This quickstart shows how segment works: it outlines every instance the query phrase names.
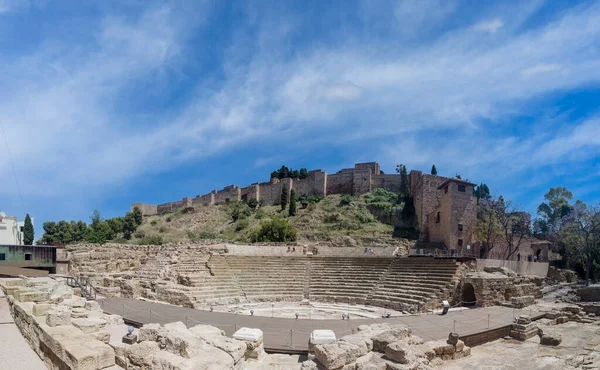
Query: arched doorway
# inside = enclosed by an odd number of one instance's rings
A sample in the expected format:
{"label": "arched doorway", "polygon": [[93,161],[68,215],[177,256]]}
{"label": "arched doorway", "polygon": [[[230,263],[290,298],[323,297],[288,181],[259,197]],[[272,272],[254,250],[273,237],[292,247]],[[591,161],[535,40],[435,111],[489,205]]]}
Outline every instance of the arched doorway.
{"label": "arched doorway", "polygon": [[481,246],[480,249],[480,257],[478,258],[483,259],[486,257],[486,248],[483,246]]}
{"label": "arched doorway", "polygon": [[476,304],[476,298],[474,289],[473,285],[469,283],[465,283],[462,288],[461,297],[462,305],[467,307],[470,306],[475,306]]}

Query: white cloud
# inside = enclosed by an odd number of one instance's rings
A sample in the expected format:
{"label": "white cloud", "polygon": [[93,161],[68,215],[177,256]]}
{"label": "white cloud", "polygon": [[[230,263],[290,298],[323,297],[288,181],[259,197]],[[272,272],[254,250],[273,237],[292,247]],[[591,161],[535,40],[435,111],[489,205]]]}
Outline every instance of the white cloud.
{"label": "white cloud", "polygon": [[494,20],[483,21],[473,26],[473,29],[478,31],[485,32],[492,34],[496,33],[499,28],[503,27],[504,23],[501,19],[492,19]]}
{"label": "white cloud", "polygon": [[[199,28],[182,25],[171,7],[152,8],[133,22],[109,17],[96,33],[95,48],[82,50],[50,41],[36,52],[4,66],[0,82],[0,111],[15,158],[20,159],[18,173],[25,192],[31,194],[67,195],[79,191],[111,189],[137,176],[230,150],[235,145],[254,145],[284,132],[298,140],[326,127],[314,140],[364,144],[374,138],[390,140],[412,138],[402,157],[410,157],[415,166],[425,167],[445,160],[448,167],[456,161],[473,173],[502,159],[505,170],[519,170],[548,142],[548,153],[578,141],[582,134],[572,133],[570,143],[554,142],[555,136],[523,141],[514,137],[486,137],[483,121],[496,122],[527,111],[527,102],[550,92],[563,91],[600,82],[600,60],[596,47],[600,39],[600,5],[566,11],[557,21],[505,36],[492,42],[488,36],[474,31],[468,23],[421,47],[408,48],[392,34],[388,40],[365,41],[348,38],[329,45],[309,48],[290,57],[284,51],[288,46],[286,36],[264,38],[260,35],[277,35],[278,23],[259,29],[256,44],[241,34],[227,48],[222,75],[217,81],[206,78],[190,81],[191,97],[181,101],[176,110],[129,112],[118,111],[124,100],[136,98],[121,92],[143,81],[145,86],[182,82],[159,79],[162,72],[178,68],[193,45],[186,44],[186,36]],[[418,25],[445,19],[455,8],[452,2],[399,2],[395,15],[406,21],[406,29],[397,31],[403,36],[411,28],[418,33]],[[526,85],[519,77],[539,77],[558,69],[568,72],[568,78],[531,78]],[[0,175],[10,175],[6,158],[0,155]],[[431,138],[441,133],[443,141],[419,139],[425,131]],[[496,32],[500,26],[490,21],[484,31]],[[422,142],[436,144],[428,151],[420,150]],[[284,19],[286,34],[295,32]],[[511,166],[510,158],[524,159]],[[344,130],[351,118],[352,129]],[[235,53],[243,49],[243,57]]]}
{"label": "white cloud", "polygon": [[552,72],[560,70],[560,65],[556,64],[539,64],[532,67],[522,70],[521,73],[523,77],[527,78],[531,77],[535,75],[547,73],[548,72]]}

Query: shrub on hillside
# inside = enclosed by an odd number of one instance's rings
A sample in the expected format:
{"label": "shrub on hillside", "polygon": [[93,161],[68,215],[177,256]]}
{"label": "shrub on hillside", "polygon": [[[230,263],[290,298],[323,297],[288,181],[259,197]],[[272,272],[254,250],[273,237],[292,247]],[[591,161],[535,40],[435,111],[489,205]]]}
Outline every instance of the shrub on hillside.
{"label": "shrub on hillside", "polygon": [[217,234],[214,234],[216,233],[205,230],[203,230],[196,232],[190,230],[190,231],[187,232],[187,236],[189,240],[193,242],[196,241],[208,239],[217,239]]}
{"label": "shrub on hillside", "polygon": [[376,188],[369,193],[365,195],[365,202],[368,204],[386,203],[391,204],[399,204],[399,198],[398,194],[382,188]]}
{"label": "shrub on hillside", "polygon": [[339,204],[341,206],[346,206],[348,205],[354,200],[352,196],[347,194],[345,194],[341,196]]}
{"label": "shrub on hillside", "polygon": [[266,215],[264,210],[262,209],[258,209],[255,214],[255,218],[258,219],[263,219]]}
{"label": "shrub on hillside", "polygon": [[166,222],[171,222],[172,220],[172,219],[170,216],[166,218]]}
{"label": "shrub on hillside", "polygon": [[181,212],[182,214],[193,213],[195,209],[192,207],[185,207],[185,208],[181,210]]}
{"label": "shrub on hillside", "polygon": [[162,236],[158,235],[149,235],[151,236],[146,236],[138,240],[138,244],[141,245],[162,245],[164,242]]}
{"label": "shrub on hillside", "polygon": [[321,196],[315,195],[305,196],[307,195],[304,195],[297,197],[297,202],[301,203],[314,204],[318,203],[323,200],[323,197]]}
{"label": "shrub on hillside", "polygon": [[252,199],[248,200],[247,204],[250,209],[256,209],[258,207],[259,203],[256,199]]}
{"label": "shrub on hillside", "polygon": [[271,220],[264,222],[258,230],[256,230],[252,233],[250,238],[253,243],[258,242],[290,242],[295,241],[297,237],[297,230],[285,220],[277,218]]}
{"label": "shrub on hillside", "polygon": [[249,225],[249,221],[246,219],[242,219],[244,220],[239,220],[236,225],[235,229],[236,231],[240,231],[246,229]]}
{"label": "shrub on hillside", "polygon": [[168,229],[164,226],[162,226],[159,228],[159,232],[161,233],[165,233],[167,230]]}
{"label": "shrub on hillside", "polygon": [[154,226],[158,224],[158,220],[154,219],[156,220],[152,220],[151,223],[151,225]]}
{"label": "shrub on hillside", "polygon": [[138,239],[141,239],[145,237],[145,233],[142,231],[138,231],[134,233],[134,237]]}

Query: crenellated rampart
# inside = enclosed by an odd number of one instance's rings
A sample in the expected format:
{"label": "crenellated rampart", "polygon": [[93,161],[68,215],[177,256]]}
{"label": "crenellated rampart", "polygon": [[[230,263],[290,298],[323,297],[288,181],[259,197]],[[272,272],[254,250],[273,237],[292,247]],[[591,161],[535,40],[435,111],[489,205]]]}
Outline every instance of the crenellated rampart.
{"label": "crenellated rampart", "polygon": [[331,175],[321,170],[313,170],[309,172],[307,177],[303,179],[295,179],[289,178],[279,179],[275,178],[270,181],[252,184],[241,188],[236,185],[230,185],[220,190],[214,190],[204,195],[199,195],[194,198],[184,198],[178,201],[155,205],[143,203],[132,203],[130,208],[139,207],[145,215],[161,214],[175,211],[181,208],[204,205],[203,206],[255,199],[266,205],[275,205],[280,203],[282,189],[284,185],[289,193],[293,189],[297,196],[326,196],[332,194],[342,194],[359,195],[367,193],[376,188],[383,188],[396,192],[400,190],[402,183],[401,176],[397,174],[382,174],[379,165],[375,162],[357,163],[354,168],[343,169]]}

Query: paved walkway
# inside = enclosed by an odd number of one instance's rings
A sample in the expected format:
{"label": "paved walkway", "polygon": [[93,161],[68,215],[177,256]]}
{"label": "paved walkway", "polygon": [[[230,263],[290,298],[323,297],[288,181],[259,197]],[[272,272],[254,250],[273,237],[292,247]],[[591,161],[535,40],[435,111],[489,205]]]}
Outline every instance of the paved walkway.
{"label": "paved walkway", "polygon": [[8,370],[38,370],[47,369],[42,361],[25,340],[16,326],[10,314],[8,303],[1,288],[0,291],[0,368]]}
{"label": "paved walkway", "polygon": [[452,330],[462,335],[471,334],[508,325],[520,314],[536,314],[528,309],[521,310],[498,306],[450,312],[446,315],[426,314],[411,316],[394,317],[387,319],[322,320],[275,318],[255,316],[249,316],[219,312],[212,312],[179,307],[170,305],[124,298],[109,298],[99,301],[105,312],[122,315],[126,319],[140,324],[153,323],[163,324],[178,321],[182,321],[189,327],[202,323],[222,328],[230,337],[240,327],[260,328],[264,333],[265,348],[272,351],[307,350],[309,334],[315,329],[332,329],[338,338],[348,334],[359,325],[383,322],[402,323],[412,328],[414,334],[426,340],[445,339]]}

